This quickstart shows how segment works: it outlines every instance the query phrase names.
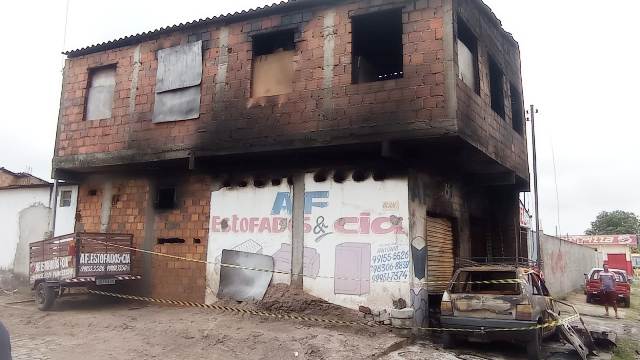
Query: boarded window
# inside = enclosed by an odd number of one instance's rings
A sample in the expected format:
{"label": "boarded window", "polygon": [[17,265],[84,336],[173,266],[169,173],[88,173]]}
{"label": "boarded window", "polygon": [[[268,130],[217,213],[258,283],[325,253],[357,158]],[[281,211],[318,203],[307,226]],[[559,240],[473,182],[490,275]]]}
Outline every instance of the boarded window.
{"label": "boarded window", "polygon": [[70,207],[71,205],[71,203],[72,191],[68,190],[62,190],[60,194],[60,202],[59,207]]}
{"label": "boarded window", "polygon": [[522,135],[523,133],[524,124],[523,103],[521,92],[512,83],[510,86],[511,101],[512,123],[513,128],[518,134]]}
{"label": "boarded window", "polygon": [[394,79],[403,77],[403,55],[402,36],[403,30],[401,9],[393,9],[362,15],[354,16],[352,20],[352,83],[361,83]]}
{"label": "boarded window", "polygon": [[293,57],[295,53],[294,33],[293,30],[285,30],[266,34],[258,35],[253,38],[252,80],[251,89],[251,93],[252,97],[256,97],[280,95],[290,93],[292,89],[294,71],[293,64]]}
{"label": "boarded window", "polygon": [[479,95],[479,85],[477,47],[477,39],[465,23],[460,20],[458,22],[458,39],[457,43],[459,76],[462,81]]}
{"label": "boarded window", "polygon": [[155,95],[155,101],[153,117],[153,122],[162,122],[191,119],[199,117],[200,113],[200,85],[202,77],[202,41],[195,42],[170,48],[159,50],[157,54],[158,60]]}
{"label": "boarded window", "polygon": [[115,66],[109,66],[90,70],[89,75],[89,87],[87,95],[85,118],[87,120],[109,119],[112,115],[113,100],[115,85]]}
{"label": "boarded window", "polygon": [[504,88],[504,78],[503,73],[497,63],[493,58],[489,58],[489,71],[490,83],[491,103],[491,107],[501,118],[505,119]]}

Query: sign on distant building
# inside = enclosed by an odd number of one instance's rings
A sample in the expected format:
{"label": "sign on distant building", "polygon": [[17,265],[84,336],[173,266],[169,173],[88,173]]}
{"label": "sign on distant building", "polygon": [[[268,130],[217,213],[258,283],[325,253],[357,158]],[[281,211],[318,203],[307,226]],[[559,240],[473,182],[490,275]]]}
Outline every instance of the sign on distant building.
{"label": "sign on distant building", "polygon": [[629,234],[623,235],[571,235],[567,237],[567,240],[578,244],[591,245],[626,245],[637,246],[638,243],[637,239],[637,235]]}
{"label": "sign on distant building", "polygon": [[519,215],[520,223],[520,227],[529,228],[531,228],[532,223],[531,216],[521,201],[519,209],[520,209],[520,217]]}

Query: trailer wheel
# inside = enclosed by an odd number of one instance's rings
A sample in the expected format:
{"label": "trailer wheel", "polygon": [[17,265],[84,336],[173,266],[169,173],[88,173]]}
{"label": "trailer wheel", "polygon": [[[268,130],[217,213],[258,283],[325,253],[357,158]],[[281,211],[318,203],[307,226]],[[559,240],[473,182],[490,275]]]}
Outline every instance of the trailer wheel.
{"label": "trailer wheel", "polygon": [[35,297],[36,304],[39,310],[44,311],[48,310],[52,307],[54,303],[56,298],[56,294],[53,287],[47,285],[43,282],[42,282],[36,286]]}

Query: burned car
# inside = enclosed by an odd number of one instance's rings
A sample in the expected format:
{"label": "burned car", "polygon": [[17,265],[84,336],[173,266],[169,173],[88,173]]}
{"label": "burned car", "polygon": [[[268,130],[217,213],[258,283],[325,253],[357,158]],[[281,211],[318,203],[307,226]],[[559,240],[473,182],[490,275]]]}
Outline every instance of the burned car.
{"label": "burned car", "polygon": [[525,344],[529,360],[540,358],[542,339],[555,333],[555,326],[536,326],[549,323],[553,320],[550,313],[554,306],[547,288],[538,273],[526,267],[501,265],[483,265],[461,268],[456,271],[447,289],[444,293],[441,304],[441,323],[444,330],[445,345],[452,346],[463,337],[473,341],[486,341],[503,340]]}

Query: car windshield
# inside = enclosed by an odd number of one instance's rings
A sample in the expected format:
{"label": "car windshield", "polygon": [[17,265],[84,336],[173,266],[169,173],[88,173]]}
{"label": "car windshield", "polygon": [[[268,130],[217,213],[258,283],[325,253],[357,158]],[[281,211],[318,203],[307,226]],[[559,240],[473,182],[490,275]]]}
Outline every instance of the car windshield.
{"label": "car windshield", "polygon": [[[619,282],[627,282],[626,278],[624,274],[618,271],[612,270],[614,271],[611,271],[614,275],[616,281]],[[600,272],[604,270],[594,270],[591,276],[591,280],[599,280],[600,276]]]}
{"label": "car windshield", "polygon": [[521,294],[520,283],[501,282],[501,280],[512,280],[517,279],[516,271],[506,271],[502,270],[498,271],[460,271],[449,289],[451,293],[463,293],[486,294],[513,295]]}

